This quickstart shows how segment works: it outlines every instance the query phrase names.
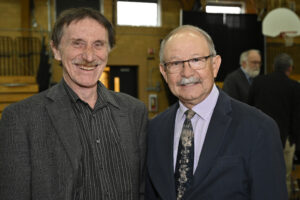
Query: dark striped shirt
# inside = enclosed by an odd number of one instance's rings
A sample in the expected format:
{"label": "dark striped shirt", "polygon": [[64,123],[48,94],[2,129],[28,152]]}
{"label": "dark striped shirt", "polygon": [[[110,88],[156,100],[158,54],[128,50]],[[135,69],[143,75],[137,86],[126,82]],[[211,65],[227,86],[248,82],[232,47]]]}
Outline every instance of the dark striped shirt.
{"label": "dark striped shirt", "polygon": [[106,89],[99,81],[97,91],[98,97],[94,109],[91,108],[86,102],[82,101],[74,91],[64,82],[64,85],[72,103],[72,106],[77,117],[79,126],[81,127],[81,131],[80,137],[82,148],[82,155],[77,182],[75,187],[76,191],[76,200],[129,200],[133,199],[132,188],[132,183],[128,160],[127,159],[126,153],[120,143],[119,134],[114,122],[110,109],[108,105],[109,103],[107,99],[100,90]]}

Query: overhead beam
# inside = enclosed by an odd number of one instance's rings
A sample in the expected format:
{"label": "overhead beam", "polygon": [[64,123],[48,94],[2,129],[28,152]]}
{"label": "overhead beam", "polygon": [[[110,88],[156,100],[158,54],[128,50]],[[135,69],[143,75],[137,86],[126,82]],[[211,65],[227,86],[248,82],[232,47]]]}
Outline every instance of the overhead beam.
{"label": "overhead beam", "polygon": [[179,0],[182,6],[182,8],[184,11],[188,11],[192,10],[193,7],[196,0]]}

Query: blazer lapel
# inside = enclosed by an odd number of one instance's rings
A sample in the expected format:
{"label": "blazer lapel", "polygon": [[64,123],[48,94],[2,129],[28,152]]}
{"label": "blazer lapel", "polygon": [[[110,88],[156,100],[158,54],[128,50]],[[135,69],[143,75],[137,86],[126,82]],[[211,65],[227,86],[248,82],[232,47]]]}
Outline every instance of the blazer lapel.
{"label": "blazer lapel", "polygon": [[[127,108],[123,108],[112,106],[110,106],[112,114],[113,119],[118,130],[119,136],[118,134],[119,138],[118,139],[125,151],[126,152],[137,152],[134,150],[139,148],[138,147],[133,145],[138,143],[135,141],[131,141],[131,140],[136,138],[132,137],[132,131],[130,127],[130,125]],[[134,157],[133,155],[129,153],[128,155],[129,163],[134,163]]]}
{"label": "blazer lapel", "polygon": [[242,84],[245,91],[248,91],[250,87],[249,81],[248,80],[244,72],[240,69],[239,70],[239,74],[241,78],[240,77],[240,81],[241,79],[240,84]]}
{"label": "blazer lapel", "polygon": [[[103,87],[101,91],[103,96],[105,96],[106,99],[109,107],[111,111],[112,116],[119,134],[117,140],[118,138],[118,142],[120,142],[124,148],[126,152],[133,152],[132,148],[133,149],[139,148],[137,147],[132,145],[138,143],[130,140],[135,138],[132,137],[132,131],[130,125],[128,113],[128,108],[124,107],[121,107],[120,105],[108,90],[103,86],[101,87]],[[129,156],[129,161],[130,163],[134,162],[134,161],[130,155]]]}
{"label": "blazer lapel", "polygon": [[79,138],[78,131],[80,131],[80,127],[77,126],[77,119],[72,109],[70,101],[63,87],[62,82],[51,88],[47,96],[49,98],[54,100],[46,106],[46,108],[49,114],[51,121],[55,128],[57,134],[65,148],[67,152],[71,162],[74,170],[76,171],[78,166],[81,153],[81,146]]}
{"label": "blazer lapel", "polygon": [[191,188],[191,192],[189,196],[195,191],[195,188],[199,188],[205,182],[205,178],[208,174],[214,163],[215,159],[222,144],[223,140],[231,121],[231,117],[227,115],[231,110],[230,99],[221,91],[209,125],[204,143],[199,160],[197,168],[194,175],[193,184]]}
{"label": "blazer lapel", "polygon": [[148,158],[148,167],[149,173],[154,185],[161,197],[165,200],[171,200],[176,199],[175,186],[173,160],[173,149],[174,127],[176,112],[179,104],[174,104],[170,109],[166,116],[163,116],[164,121],[162,126],[156,126],[156,133],[155,141],[151,140],[154,143],[148,144],[152,146],[150,154],[152,158]]}

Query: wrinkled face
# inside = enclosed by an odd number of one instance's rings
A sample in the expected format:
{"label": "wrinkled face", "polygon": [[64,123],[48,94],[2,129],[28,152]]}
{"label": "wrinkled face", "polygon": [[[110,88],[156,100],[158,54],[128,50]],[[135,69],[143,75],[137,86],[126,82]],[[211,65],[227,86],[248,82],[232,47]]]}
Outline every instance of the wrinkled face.
{"label": "wrinkled face", "polygon": [[[221,61],[220,56],[215,56],[206,60],[205,67],[199,70],[195,70],[190,67],[188,62],[185,62],[183,67],[180,72],[176,73],[169,73],[161,63],[160,70],[170,89],[173,94],[179,98],[179,99],[186,107],[191,108],[202,101],[208,96],[212,89],[214,83],[214,79],[217,75]],[[191,30],[181,30],[174,35],[166,42],[164,50],[164,62],[179,61],[186,60],[194,58],[206,56],[210,55],[208,45],[204,37],[199,33],[195,31]]]}
{"label": "wrinkled face", "polygon": [[61,39],[60,43],[58,47],[53,46],[53,43],[51,43],[52,51],[53,49],[55,59],[61,61],[63,66],[63,75],[64,79],[67,83],[75,92],[87,88],[96,88],[98,81],[107,63],[108,55],[109,51],[108,34],[106,29],[100,24],[96,20],[89,18],[85,18],[79,21],[73,21],[69,26],[65,26],[63,30],[63,35]]}
{"label": "wrinkled face", "polygon": [[253,78],[257,76],[260,72],[261,62],[261,56],[255,51],[250,51],[248,55],[248,60],[243,64],[245,65],[244,68],[248,75]]}

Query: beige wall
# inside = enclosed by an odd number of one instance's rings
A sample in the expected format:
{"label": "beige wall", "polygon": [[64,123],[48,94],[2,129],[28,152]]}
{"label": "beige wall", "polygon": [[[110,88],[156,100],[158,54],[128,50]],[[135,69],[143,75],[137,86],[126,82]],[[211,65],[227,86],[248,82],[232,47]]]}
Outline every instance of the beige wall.
{"label": "beige wall", "polygon": [[[116,46],[112,51],[109,58],[108,65],[133,65],[138,66],[138,97],[148,106],[148,98],[149,94],[158,94],[158,112],[165,110],[168,106],[165,90],[158,67],[159,63],[159,59],[158,54],[160,41],[169,31],[179,25],[180,10],[182,6],[182,0],[161,0],[161,14],[162,26],[158,28],[150,27],[140,27],[116,26]],[[29,34],[25,32],[14,31],[14,29],[27,28],[31,23],[27,21],[30,17],[29,11],[23,11],[30,0],[0,0],[0,30],[1,28],[0,35],[9,35],[13,37]],[[48,17],[47,0],[35,0],[35,14],[39,27],[35,29],[37,31],[30,35],[40,37],[43,35],[47,36],[47,32],[39,32],[39,30],[43,30],[47,31],[48,27]],[[113,19],[113,6],[111,0],[103,0],[103,8],[104,14],[111,22]],[[55,61],[52,70],[52,78],[54,82],[58,82],[62,76],[62,71]],[[248,13],[255,13],[261,5],[255,3],[260,1],[245,0],[247,8],[246,9]],[[283,44],[283,40],[279,38],[275,39],[268,38],[267,48],[272,50],[275,43]],[[160,92],[148,91],[147,88],[155,87],[158,82],[160,85]],[[52,25],[54,20],[54,0],[51,0],[51,7]],[[154,57],[150,59],[147,53],[149,48],[154,48]],[[300,44],[300,40],[295,38],[295,43]],[[158,113],[150,113],[149,117],[151,117]],[[300,9],[300,4],[297,0],[297,8]]]}
{"label": "beige wall", "polygon": [[[134,65],[138,66],[138,90],[139,98],[148,106],[148,98],[149,94],[157,94],[158,98],[158,112],[165,110],[168,106],[165,91],[158,67],[159,65],[159,48],[160,42],[170,30],[179,25],[180,10],[181,6],[180,2],[175,0],[162,0],[161,5],[161,14],[162,25],[160,28],[148,27],[140,27],[116,26],[116,46],[112,51],[110,55],[108,65]],[[110,0],[104,0],[104,15],[108,17],[112,22],[112,15],[110,11],[113,9]],[[152,91],[148,91],[147,89],[155,87],[158,82],[160,86],[160,92]],[[149,48],[154,49],[154,57],[150,59],[147,53]],[[150,117],[151,117],[158,113],[149,113]]]}
{"label": "beige wall", "polygon": [[[159,61],[158,56],[160,41],[171,29],[179,25],[180,10],[181,6],[180,1],[174,0],[162,0],[161,9],[161,13],[162,27],[157,28],[151,27],[131,27],[125,26],[121,27],[117,26],[115,27],[116,33],[116,45],[109,57],[108,65],[133,65],[138,66],[138,97],[148,106],[148,94],[158,94],[158,111],[162,111],[168,106],[161,77],[158,69]],[[48,28],[48,15],[47,0],[35,0],[35,16],[36,20],[39,25],[32,33],[25,30],[30,28],[31,22],[30,23],[31,13],[28,11],[23,11],[28,9],[29,0],[14,0],[8,1],[4,0],[0,0],[0,10],[5,10],[5,12],[0,12],[0,18],[5,20],[0,20],[0,35],[13,37],[22,36],[36,36],[34,37],[48,36],[49,33],[46,32]],[[111,22],[113,19],[113,6],[111,0],[103,0],[103,8],[104,14]],[[62,72],[61,68],[56,61],[53,61],[52,70],[52,82],[58,82],[62,77]],[[54,0],[50,0],[51,14],[52,26],[54,22]],[[154,56],[149,59],[147,53],[149,48],[154,49]],[[160,85],[160,91],[148,91],[147,89],[155,87],[157,83]],[[157,113],[150,113],[150,117],[156,114]]]}

